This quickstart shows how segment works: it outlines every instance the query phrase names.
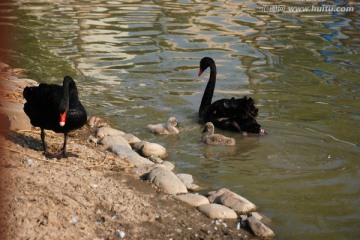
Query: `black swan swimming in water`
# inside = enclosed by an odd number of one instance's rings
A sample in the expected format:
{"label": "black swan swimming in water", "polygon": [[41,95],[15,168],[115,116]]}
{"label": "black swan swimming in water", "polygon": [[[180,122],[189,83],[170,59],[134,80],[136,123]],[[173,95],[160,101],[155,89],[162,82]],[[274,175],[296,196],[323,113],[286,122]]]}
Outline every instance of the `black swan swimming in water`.
{"label": "black swan swimming in water", "polygon": [[87,114],[85,109],[78,98],[78,92],[74,81],[70,76],[65,76],[63,82],[63,86],[52,84],[41,84],[36,87],[26,87],[23,92],[23,96],[27,101],[24,106],[24,110],[30,119],[30,121],[33,126],[41,128],[41,138],[44,150],[44,155],[48,155],[47,147],[45,141],[45,129],[53,131],[57,133],[64,133],[64,142],[62,150],[62,156],[66,158],[66,145],[69,132],[81,127],[87,122]]}
{"label": "black swan swimming in water", "polygon": [[261,134],[261,135],[265,133],[261,126],[255,121],[258,114],[258,109],[254,105],[254,101],[251,97],[249,98],[245,97],[237,99],[233,98],[229,99],[221,99],[212,103],[212,100],[216,82],[216,66],[214,60],[209,57],[204,57],[200,62],[200,68],[198,76],[201,76],[204,71],[210,66],[210,75],[199,109],[199,117],[205,122],[212,122],[217,127],[225,130],[236,131],[245,133]]}

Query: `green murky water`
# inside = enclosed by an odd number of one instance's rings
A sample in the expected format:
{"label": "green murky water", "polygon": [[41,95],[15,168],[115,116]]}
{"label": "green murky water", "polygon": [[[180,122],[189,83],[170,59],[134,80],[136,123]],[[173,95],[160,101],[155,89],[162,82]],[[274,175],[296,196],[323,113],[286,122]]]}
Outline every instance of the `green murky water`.
{"label": "green murky water", "polygon": [[[107,1],[103,0],[63,1],[38,1],[20,0],[10,8],[16,8],[8,14],[16,17],[16,32],[13,36],[18,47],[12,54],[16,67],[29,68],[29,76],[41,82],[61,83],[64,74],[76,77],[82,101],[90,114],[107,117],[117,128],[136,134],[141,138],[163,144],[170,153],[169,160],[176,163],[178,171],[193,174],[200,185],[215,188],[226,187],[246,197],[259,206],[259,210],[273,219],[272,229],[277,233],[277,239],[356,239],[360,237],[360,171],[359,167],[360,87],[360,37],[359,6],[353,1],[349,6],[356,6],[357,10],[346,13],[323,12],[289,13],[263,11],[264,1]],[[237,147],[205,147],[200,140],[202,127],[197,122],[197,111],[208,77],[208,72],[201,78],[197,77],[199,60],[205,55],[215,59],[218,69],[218,78],[214,99],[248,96],[255,98],[260,114],[258,121],[269,134],[263,137],[243,137],[238,134],[222,132],[237,139]],[[181,124],[181,135],[158,137],[147,133],[144,127],[149,123],[163,123],[170,116],[175,116]],[[277,5],[292,6],[331,5],[346,6],[346,2],[338,1],[316,1],[297,5],[291,1],[277,1]]]}

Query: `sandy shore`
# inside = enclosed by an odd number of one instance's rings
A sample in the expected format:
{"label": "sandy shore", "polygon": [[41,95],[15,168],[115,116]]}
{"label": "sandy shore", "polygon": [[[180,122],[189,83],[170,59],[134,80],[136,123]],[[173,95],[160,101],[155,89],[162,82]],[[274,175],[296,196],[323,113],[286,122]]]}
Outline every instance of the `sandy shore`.
{"label": "sandy shore", "polygon": [[[141,180],[130,173],[131,168],[128,163],[109,152],[87,141],[90,131],[86,126],[81,129],[70,134],[68,144],[69,157],[64,159],[46,159],[42,154],[42,148],[39,129],[31,127],[26,116],[22,111],[23,102],[22,95],[22,89],[27,85],[32,84],[32,80],[26,80],[20,69],[12,69],[2,65],[0,76],[2,87],[1,94],[2,98],[1,107],[2,113],[11,111],[7,115],[1,114],[2,126],[12,128],[1,135],[1,158],[0,169],[2,176],[0,187],[2,194],[1,222],[3,239],[163,239],[252,239],[253,235],[241,229],[236,229],[236,220],[230,220],[219,222],[208,218],[191,206],[177,200],[172,196],[164,193],[148,182]],[[47,143],[51,152],[55,153],[62,147],[63,135],[47,131]]]}

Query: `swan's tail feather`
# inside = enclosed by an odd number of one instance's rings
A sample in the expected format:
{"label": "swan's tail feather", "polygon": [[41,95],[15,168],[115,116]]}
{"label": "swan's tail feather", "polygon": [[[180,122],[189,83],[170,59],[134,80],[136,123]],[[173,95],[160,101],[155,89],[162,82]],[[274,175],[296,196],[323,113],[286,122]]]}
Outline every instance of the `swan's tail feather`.
{"label": "swan's tail feather", "polygon": [[246,96],[241,99],[238,99],[238,105],[240,108],[238,114],[240,114],[244,117],[251,117],[256,118],[258,114],[258,110],[255,106],[255,104],[254,100],[250,97],[251,98],[247,98]]}

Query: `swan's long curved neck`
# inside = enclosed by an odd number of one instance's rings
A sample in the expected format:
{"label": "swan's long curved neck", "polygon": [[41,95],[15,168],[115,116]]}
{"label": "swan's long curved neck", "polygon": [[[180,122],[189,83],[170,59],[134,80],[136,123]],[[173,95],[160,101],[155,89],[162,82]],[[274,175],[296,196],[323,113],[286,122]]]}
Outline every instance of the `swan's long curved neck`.
{"label": "swan's long curved neck", "polygon": [[207,109],[211,104],[215,87],[216,81],[216,67],[215,65],[211,65],[210,68],[210,75],[209,80],[205,89],[200,106],[199,111],[199,117],[202,118]]}
{"label": "swan's long curved neck", "polygon": [[59,108],[60,112],[63,112],[68,110],[69,106],[69,82],[65,81],[64,80],[63,87],[63,91],[62,96],[60,102]]}
{"label": "swan's long curved neck", "polygon": [[[68,104],[69,108],[76,108],[80,103],[78,97],[78,93],[76,85],[74,81],[71,81],[65,84],[64,82],[64,87],[63,98],[67,98],[66,100]],[[66,85],[68,86],[65,86]]]}

